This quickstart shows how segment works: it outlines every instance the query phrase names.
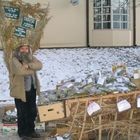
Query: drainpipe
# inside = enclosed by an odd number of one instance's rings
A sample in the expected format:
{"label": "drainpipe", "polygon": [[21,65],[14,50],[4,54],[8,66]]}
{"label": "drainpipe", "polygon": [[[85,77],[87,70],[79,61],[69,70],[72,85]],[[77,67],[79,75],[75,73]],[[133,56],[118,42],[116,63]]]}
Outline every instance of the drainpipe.
{"label": "drainpipe", "polygon": [[137,46],[136,43],[136,0],[133,0],[133,46]]}
{"label": "drainpipe", "polygon": [[86,0],[86,43],[87,47],[90,47],[89,42],[89,0]]}

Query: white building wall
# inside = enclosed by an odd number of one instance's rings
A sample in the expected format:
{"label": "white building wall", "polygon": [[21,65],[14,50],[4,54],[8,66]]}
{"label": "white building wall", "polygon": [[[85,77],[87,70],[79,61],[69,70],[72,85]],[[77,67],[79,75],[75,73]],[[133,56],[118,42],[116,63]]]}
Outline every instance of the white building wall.
{"label": "white building wall", "polygon": [[140,45],[140,15],[139,17],[140,9],[140,1],[136,0],[136,45]]}
{"label": "white building wall", "polygon": [[[46,6],[49,2],[49,7],[50,11],[48,15],[52,17],[51,19],[46,26],[43,37],[41,40],[41,48],[65,47],[81,47],[86,46],[86,0],[79,0],[79,4],[77,6],[73,6],[70,2],[70,0],[25,0],[23,1],[28,2],[36,3],[38,2]],[[89,0],[89,45],[94,47],[95,46],[132,46],[133,44],[133,8],[132,1],[130,0],[130,16],[129,29],[127,30],[98,30],[94,30],[93,24],[93,0]],[[136,0],[136,44],[140,46],[140,19],[139,15],[140,11],[140,6],[138,6],[140,2]]]}
{"label": "white building wall", "polygon": [[22,0],[25,2],[34,3],[34,4],[38,2],[44,6],[48,4],[49,2],[49,16],[52,17],[51,19],[46,26],[44,30],[44,34],[41,40],[41,48],[66,47],[81,47],[86,46],[86,0],[79,0],[79,4],[75,6],[74,6],[69,2],[72,0]]}
{"label": "white building wall", "polygon": [[[44,31],[44,35],[41,41],[41,47],[81,47],[86,45],[86,0],[79,0],[79,4],[75,6],[73,6],[70,2],[70,0],[30,0],[31,3],[31,1],[35,3],[38,2],[42,4],[49,4],[50,9],[49,16],[53,17],[51,19],[46,26],[45,30]],[[28,0],[25,1],[29,2],[29,0]]]}

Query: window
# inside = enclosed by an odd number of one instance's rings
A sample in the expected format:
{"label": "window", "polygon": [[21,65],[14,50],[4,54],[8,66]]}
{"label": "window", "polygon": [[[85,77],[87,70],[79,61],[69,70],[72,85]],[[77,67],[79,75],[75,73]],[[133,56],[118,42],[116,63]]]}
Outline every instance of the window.
{"label": "window", "polygon": [[129,5],[128,7],[129,0],[94,0],[94,5],[93,3],[94,11],[94,29],[128,29],[128,21],[129,23],[128,16],[129,16],[128,11]]}
{"label": "window", "polygon": [[97,29],[103,29],[101,28],[106,29],[110,29],[111,27],[111,0],[94,0],[94,28]]}

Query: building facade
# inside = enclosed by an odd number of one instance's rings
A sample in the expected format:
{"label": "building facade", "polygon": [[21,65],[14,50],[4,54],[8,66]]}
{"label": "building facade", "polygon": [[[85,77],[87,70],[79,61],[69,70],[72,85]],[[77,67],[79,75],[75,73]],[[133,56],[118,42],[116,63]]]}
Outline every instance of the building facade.
{"label": "building facade", "polygon": [[132,0],[90,0],[89,3],[89,10],[90,8],[89,16],[90,16],[89,20],[90,26],[89,25],[90,41],[90,46],[132,46],[133,44],[133,4]]}
{"label": "building facade", "polygon": [[23,1],[28,2],[36,3],[38,2],[44,5],[49,4],[49,16],[51,16],[51,19],[46,26],[43,37],[41,40],[41,48],[46,48],[69,47],[87,47],[85,46],[92,47],[99,47],[103,46],[104,47],[108,46],[112,47],[119,46],[129,46],[140,45],[140,18],[138,13],[140,12],[139,0],[40,0],[25,0]]}
{"label": "building facade", "polygon": [[41,41],[41,47],[53,48],[60,47],[77,47],[86,46],[86,1],[84,0],[80,0],[79,3],[80,4],[74,5],[71,3],[71,0],[43,0],[37,2],[45,3],[49,3],[49,7],[50,13],[49,11],[49,16],[51,16],[51,19],[46,26],[45,30],[44,31],[44,35]]}
{"label": "building facade", "polygon": [[84,46],[92,47],[96,47],[101,46],[105,47],[111,46],[109,47],[122,46],[131,46],[140,45],[140,19],[139,14],[140,10],[139,1],[137,0],[76,0],[79,2],[76,6],[71,3],[72,0],[60,0],[56,2],[56,0],[49,0],[50,6],[50,13],[53,17],[46,27],[45,32],[44,38],[42,40],[42,46],[51,47],[86,47]]}

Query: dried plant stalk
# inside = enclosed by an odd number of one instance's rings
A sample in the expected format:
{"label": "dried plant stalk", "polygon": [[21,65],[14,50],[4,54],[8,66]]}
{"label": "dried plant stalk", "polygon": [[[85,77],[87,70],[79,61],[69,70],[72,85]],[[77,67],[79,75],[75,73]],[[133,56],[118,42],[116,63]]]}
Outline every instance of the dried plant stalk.
{"label": "dried plant stalk", "polygon": [[[137,97],[138,97],[140,93],[139,89],[138,91],[131,92],[126,94],[125,93],[117,94],[113,94],[101,96],[83,97],[85,98],[70,99],[66,100],[66,101],[71,113],[70,118],[70,120],[66,123],[71,126],[71,133],[79,138],[79,134],[82,130],[85,134],[90,133],[97,133],[98,131],[98,139],[101,139],[103,133],[101,134],[100,130],[102,130],[102,132],[105,132],[109,139],[111,140],[119,139],[119,137],[124,138],[122,137],[127,137],[127,139],[131,139],[136,136],[140,136],[140,120],[139,115],[140,117],[140,112],[139,108],[136,107]],[[102,110],[91,116],[87,115],[86,116],[86,121],[85,118],[85,113],[86,111],[84,110],[86,106],[85,105],[87,101],[94,101],[100,104]],[[130,102],[132,106],[129,110],[122,112],[118,112],[116,104],[119,99],[126,99]],[[78,102],[78,108],[76,107]],[[84,125],[84,130],[81,129],[83,128],[83,127]]]}
{"label": "dried plant stalk", "polygon": [[[26,3],[21,0],[14,0],[8,1],[0,0],[0,39],[4,53],[4,59],[7,66],[7,68],[10,72],[9,65],[9,60],[11,59],[12,55],[12,51],[19,45],[23,43],[27,43],[30,44],[34,52],[35,51],[40,48],[40,41],[43,34],[43,30],[50,19],[50,17],[48,17],[49,5],[46,6],[46,8],[42,8],[40,4],[39,3],[35,4]],[[37,20],[36,28],[34,29],[28,29],[26,34],[27,34],[25,38],[18,37],[14,35],[14,31],[16,26],[20,26],[21,24],[21,18],[24,16],[31,17]],[[20,14],[19,19],[11,19],[6,17],[5,15],[4,6],[15,7],[20,9]]]}

